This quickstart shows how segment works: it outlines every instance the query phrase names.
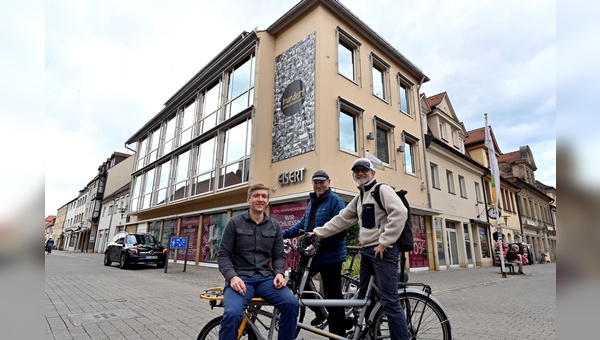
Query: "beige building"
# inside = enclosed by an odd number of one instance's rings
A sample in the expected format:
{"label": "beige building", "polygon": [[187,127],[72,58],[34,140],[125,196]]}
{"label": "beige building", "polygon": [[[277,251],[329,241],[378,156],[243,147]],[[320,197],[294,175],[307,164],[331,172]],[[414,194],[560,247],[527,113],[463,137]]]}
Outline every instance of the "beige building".
{"label": "beige building", "polygon": [[555,190],[536,181],[535,176],[536,166],[533,154],[529,146],[521,146],[518,150],[501,155],[498,159],[501,174],[510,181],[518,185],[521,189],[518,195],[518,201],[521,219],[520,222],[524,237],[524,242],[532,245],[535,260],[539,261],[542,256],[549,260],[555,260],[556,236],[554,220],[555,207],[552,203],[556,200],[549,195],[557,195]]}
{"label": "beige building", "polygon": [[125,208],[128,202],[131,177],[131,171],[135,158],[131,155],[118,152],[114,152],[106,162],[107,168],[106,185],[101,203],[101,211],[98,222],[94,245],[94,252],[103,253],[108,243],[117,232],[124,230],[126,219]]}
{"label": "beige building", "polygon": [[453,267],[491,266],[493,261],[490,225],[486,216],[486,207],[484,197],[484,179],[487,168],[474,160],[466,153],[464,143],[467,133],[462,123],[458,119],[447,93],[443,92],[430,97],[422,95],[421,108],[427,119],[429,144],[427,148],[426,159],[429,175],[428,190],[433,208],[440,211],[440,215],[434,216],[433,226],[434,230],[430,258],[434,263],[434,269],[443,270]]}
{"label": "beige building", "polygon": [[55,224],[54,231],[53,230],[54,235],[53,237],[55,241],[56,249],[62,250],[64,245],[64,237],[63,230],[65,223],[67,212],[68,204],[65,204],[58,209],[57,212]]}
{"label": "beige building", "polygon": [[[265,30],[243,32],[167,101],[165,107],[125,142],[136,150],[133,168],[127,231],[150,231],[166,243],[171,235],[190,236],[187,259],[195,263],[214,264],[222,230],[230,217],[247,210],[246,193],[251,184],[262,183],[271,189],[270,215],[278,219],[284,228],[291,226],[302,216],[312,187],[310,177],[315,170],[325,169],[332,179],[332,188],[348,202],[359,192],[351,176],[350,166],[358,157],[372,157],[381,169],[377,173],[377,180],[407,190],[412,209],[416,247],[409,257],[411,268],[432,268],[423,249],[432,249],[432,217],[440,212],[431,208],[426,188],[424,132],[419,105],[419,87],[430,78],[337,1],[304,0],[300,2]],[[173,253],[178,260],[184,259],[185,254]]]}

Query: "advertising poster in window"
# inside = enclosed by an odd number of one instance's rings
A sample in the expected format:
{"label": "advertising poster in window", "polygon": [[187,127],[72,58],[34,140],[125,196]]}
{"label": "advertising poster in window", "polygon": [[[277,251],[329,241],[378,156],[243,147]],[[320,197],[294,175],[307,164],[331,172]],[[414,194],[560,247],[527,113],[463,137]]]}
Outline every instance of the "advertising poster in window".
{"label": "advertising poster in window", "polygon": [[226,223],[226,213],[218,213],[220,214],[205,215],[203,218],[202,227],[201,250],[199,261],[202,262],[216,262],[223,231]]}
{"label": "advertising poster in window", "polygon": [[274,110],[272,141],[272,163],[311,151],[315,149],[314,133],[315,127],[315,48],[316,36],[313,32],[290,48],[275,58],[275,77]]}
{"label": "advertising poster in window", "polygon": [[489,258],[491,257],[490,252],[490,247],[487,229],[486,227],[481,226],[479,227],[480,243],[481,247],[480,247],[482,255],[482,258]]}
{"label": "advertising poster in window", "polygon": [[[161,244],[165,247],[170,247],[170,240],[173,233],[177,231],[178,224],[178,220],[176,219],[174,220],[168,220],[164,221],[163,229],[161,239],[160,237]],[[174,250],[171,250],[169,257],[171,260],[174,256]]]}
{"label": "advertising poster in window", "polygon": [[[308,201],[298,202],[271,206],[270,211],[270,217],[277,220],[281,226],[282,230],[286,230],[296,224],[302,217],[308,205]],[[297,257],[292,258],[289,250],[286,250],[286,268],[294,265],[297,260]],[[297,237],[291,240],[294,245],[297,241]]]}
{"label": "advertising poster in window", "polygon": [[[191,261],[195,261],[196,254],[197,250],[197,240],[199,228],[199,215],[194,217],[182,218],[180,231],[178,236],[184,237],[189,236],[188,242],[187,257],[188,262]],[[179,250],[177,259],[182,261],[185,260],[185,250]]]}
{"label": "advertising poster in window", "polygon": [[428,262],[426,244],[426,233],[424,217],[422,216],[411,214],[412,230],[414,242],[414,246],[413,250],[409,254],[409,260],[411,268],[422,267],[428,267]]}

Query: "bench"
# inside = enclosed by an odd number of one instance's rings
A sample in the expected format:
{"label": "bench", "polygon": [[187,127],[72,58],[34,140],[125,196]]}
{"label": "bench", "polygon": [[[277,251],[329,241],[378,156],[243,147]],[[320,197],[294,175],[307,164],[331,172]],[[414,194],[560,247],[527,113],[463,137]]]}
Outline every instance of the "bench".
{"label": "bench", "polygon": [[514,274],[514,265],[513,263],[505,262],[504,265],[507,270],[508,268],[508,272],[509,270],[511,274]]}

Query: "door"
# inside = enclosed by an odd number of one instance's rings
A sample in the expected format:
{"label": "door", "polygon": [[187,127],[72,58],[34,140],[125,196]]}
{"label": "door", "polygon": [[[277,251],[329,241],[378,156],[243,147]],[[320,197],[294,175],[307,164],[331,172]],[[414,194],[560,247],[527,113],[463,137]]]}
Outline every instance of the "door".
{"label": "door", "polygon": [[471,243],[469,231],[469,224],[465,223],[463,225],[464,238],[465,242],[465,246],[467,259],[467,263],[472,266],[473,262],[471,247]]}
{"label": "door", "polygon": [[457,236],[454,222],[447,222],[446,228],[448,244],[447,242],[449,262],[450,267],[455,267],[459,266],[459,262],[457,242]]}

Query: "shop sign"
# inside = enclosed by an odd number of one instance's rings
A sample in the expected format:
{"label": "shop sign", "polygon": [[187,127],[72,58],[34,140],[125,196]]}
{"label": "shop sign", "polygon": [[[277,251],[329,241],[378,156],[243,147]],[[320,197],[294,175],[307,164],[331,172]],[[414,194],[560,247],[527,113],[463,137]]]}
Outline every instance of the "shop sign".
{"label": "shop sign", "polygon": [[278,179],[279,185],[283,186],[304,181],[304,175],[306,170],[305,168],[301,168],[301,169],[294,170],[289,172],[286,172],[279,174]]}

